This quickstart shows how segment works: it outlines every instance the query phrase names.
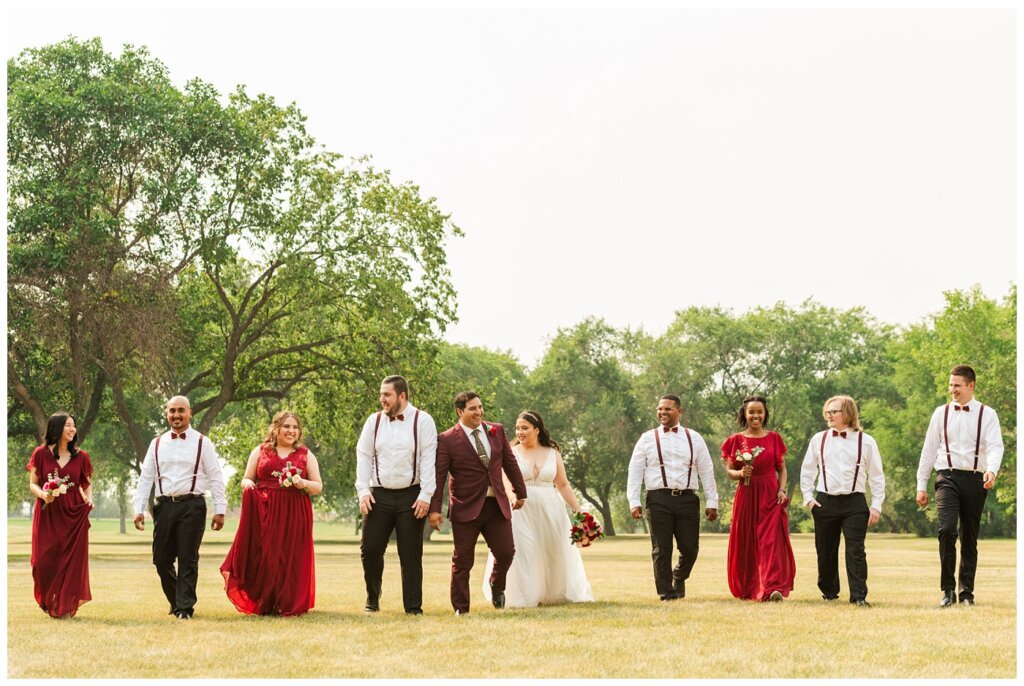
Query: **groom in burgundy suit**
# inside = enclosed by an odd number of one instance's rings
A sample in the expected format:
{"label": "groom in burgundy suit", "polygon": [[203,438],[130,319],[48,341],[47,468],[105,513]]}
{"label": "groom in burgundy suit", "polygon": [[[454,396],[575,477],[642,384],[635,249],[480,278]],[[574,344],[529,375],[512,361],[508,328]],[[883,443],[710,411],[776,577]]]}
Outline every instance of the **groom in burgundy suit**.
{"label": "groom in burgundy suit", "polygon": [[[501,424],[483,424],[483,405],[478,395],[470,391],[458,393],[454,402],[459,421],[456,425],[438,436],[436,463],[436,488],[430,505],[429,525],[438,531],[443,520],[440,510],[444,483],[451,474],[449,511],[454,544],[452,562],[451,601],[457,615],[469,613],[470,605],[469,576],[474,563],[476,542],[482,533],[496,561],[490,580],[493,606],[503,609],[507,573],[515,553],[511,521],[511,510],[523,507],[527,492],[525,483]],[[502,481],[502,470],[511,483],[517,499],[511,507]]]}

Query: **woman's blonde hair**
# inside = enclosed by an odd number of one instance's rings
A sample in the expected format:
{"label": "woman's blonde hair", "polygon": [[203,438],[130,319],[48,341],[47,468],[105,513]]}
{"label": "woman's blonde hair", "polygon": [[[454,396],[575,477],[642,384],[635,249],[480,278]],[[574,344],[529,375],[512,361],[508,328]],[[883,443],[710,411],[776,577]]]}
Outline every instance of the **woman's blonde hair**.
{"label": "woman's blonde hair", "polygon": [[856,403],[852,397],[843,395],[830,397],[823,405],[823,417],[827,418],[825,412],[828,408],[829,404],[835,401],[839,401],[846,425],[855,430],[861,430],[859,419],[859,413]]}
{"label": "woman's blonde hair", "polygon": [[295,447],[301,445],[303,432],[301,421],[297,414],[289,411],[280,411],[274,415],[263,442],[264,445],[277,446],[277,436],[284,422],[290,418],[294,419],[299,428],[299,435],[295,443]]}

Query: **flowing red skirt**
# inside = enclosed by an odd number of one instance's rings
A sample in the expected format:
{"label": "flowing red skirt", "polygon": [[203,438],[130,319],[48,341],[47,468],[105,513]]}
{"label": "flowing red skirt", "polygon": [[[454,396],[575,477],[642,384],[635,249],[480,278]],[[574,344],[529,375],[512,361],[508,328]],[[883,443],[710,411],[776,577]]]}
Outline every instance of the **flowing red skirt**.
{"label": "flowing red skirt", "polygon": [[220,569],[224,577],[227,596],[240,613],[251,614],[301,615],[314,606],[315,582],[311,500],[305,492],[261,480],[257,488],[244,491],[239,526],[230,550]]}
{"label": "flowing red skirt", "polygon": [[729,587],[734,597],[755,600],[766,600],[773,591],[778,590],[787,598],[792,589],[795,576],[795,563],[788,531],[788,518],[785,507],[777,502],[777,476],[773,473],[762,476],[752,476],[748,487],[740,481],[734,501],[727,556],[727,571]]}
{"label": "flowing red skirt", "polygon": [[91,599],[89,579],[88,554],[89,508],[77,488],[71,488],[43,509],[43,500],[36,499],[32,525],[31,563],[35,598],[39,606],[52,617],[74,616],[80,606]]}

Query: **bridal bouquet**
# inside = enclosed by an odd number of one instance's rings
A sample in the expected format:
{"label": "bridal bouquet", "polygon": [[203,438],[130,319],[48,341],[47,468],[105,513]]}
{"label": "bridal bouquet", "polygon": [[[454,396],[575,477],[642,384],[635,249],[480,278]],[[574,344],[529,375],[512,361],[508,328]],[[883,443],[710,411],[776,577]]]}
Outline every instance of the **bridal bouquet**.
{"label": "bridal bouquet", "polygon": [[572,514],[572,520],[573,524],[570,535],[570,543],[581,547],[588,547],[595,541],[605,536],[603,526],[588,512],[581,511]]}
{"label": "bridal bouquet", "polygon": [[273,471],[271,475],[279,478],[279,484],[283,487],[290,487],[295,483],[301,474],[302,470],[300,468],[292,466],[291,462],[287,461],[283,469],[279,471]]}
{"label": "bridal bouquet", "polygon": [[[56,471],[48,475],[46,481],[42,486],[43,493],[56,498],[67,492],[69,488],[74,486],[74,483],[70,481],[68,476],[59,477]],[[47,504],[44,502],[42,506],[44,510]]]}
{"label": "bridal bouquet", "polygon": [[[742,465],[752,464],[757,455],[764,451],[764,448],[760,446],[755,446],[752,450],[744,443],[741,449],[736,450],[734,459]],[[750,476],[744,478],[744,485],[749,486],[750,480]]]}

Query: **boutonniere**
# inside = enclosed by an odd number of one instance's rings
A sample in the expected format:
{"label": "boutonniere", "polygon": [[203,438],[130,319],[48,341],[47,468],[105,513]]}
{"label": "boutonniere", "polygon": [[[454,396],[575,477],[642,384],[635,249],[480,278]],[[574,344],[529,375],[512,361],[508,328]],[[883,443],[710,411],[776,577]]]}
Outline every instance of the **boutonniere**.
{"label": "boutonniere", "polygon": [[487,430],[490,435],[495,436],[497,435],[497,427],[493,425],[489,425]]}

